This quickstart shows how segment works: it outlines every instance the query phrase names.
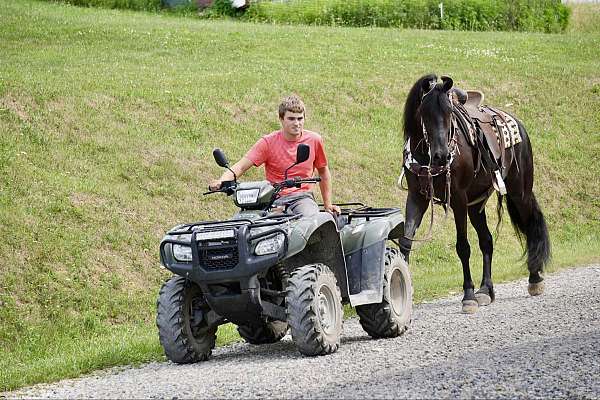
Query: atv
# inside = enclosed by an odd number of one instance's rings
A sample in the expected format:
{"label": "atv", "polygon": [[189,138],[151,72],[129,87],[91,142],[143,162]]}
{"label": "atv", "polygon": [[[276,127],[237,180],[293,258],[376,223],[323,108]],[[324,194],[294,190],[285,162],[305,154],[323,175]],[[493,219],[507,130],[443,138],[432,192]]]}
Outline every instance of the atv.
{"label": "atv", "polygon": [[[222,193],[229,195],[240,210],[229,220],[199,222],[177,225],[165,235],[160,244],[160,260],[162,265],[175,274],[161,287],[157,303],[157,323],[160,342],[168,359],[176,363],[189,363],[207,360],[215,345],[217,328],[227,322],[235,324],[240,335],[246,342],[257,345],[278,342],[290,331],[292,339],[300,353],[307,356],[323,355],[335,352],[339,348],[343,321],[343,304],[349,304],[356,309],[361,326],[372,338],[391,338],[401,335],[410,325],[412,313],[412,283],[408,266],[397,247],[403,231],[403,216],[398,208],[372,208],[360,203],[341,204],[341,214],[337,216],[325,211],[306,217],[276,209],[273,205],[282,189],[320,181],[320,177],[302,178],[287,178],[289,169],[309,158],[310,147],[300,143],[297,150],[296,162],[286,170],[284,181],[275,184],[267,181],[247,182],[229,181],[223,183],[220,190],[203,194]],[[213,155],[218,165],[231,170],[223,152],[215,148]]]}

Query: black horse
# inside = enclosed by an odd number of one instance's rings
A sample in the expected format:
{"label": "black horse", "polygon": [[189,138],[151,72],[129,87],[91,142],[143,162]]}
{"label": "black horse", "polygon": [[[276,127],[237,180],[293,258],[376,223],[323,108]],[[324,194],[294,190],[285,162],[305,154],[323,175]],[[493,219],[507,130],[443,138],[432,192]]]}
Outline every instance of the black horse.
{"label": "black horse", "polygon": [[[430,74],[420,78],[409,92],[404,111],[404,172],[408,187],[404,236],[399,243],[407,262],[415,233],[430,203],[438,202],[453,209],[457,236],[456,251],[462,263],[464,282],[463,312],[475,313],[480,305],[489,305],[495,297],[491,274],[493,239],[486,222],[485,203],[496,187],[499,191],[497,212],[500,220],[502,212],[502,202],[504,197],[513,226],[524,248],[529,272],[529,293],[536,296],[543,293],[544,285],[541,273],[550,256],[550,242],[545,220],[532,190],[534,170],[531,144],[523,124],[515,118],[499,110],[477,105],[468,109],[453,97],[464,97],[465,92],[453,87],[453,80],[444,76],[439,84],[436,75]],[[475,293],[469,266],[470,246],[467,237],[467,215],[476,231],[483,256],[483,277],[479,290]],[[504,131],[505,135],[498,138],[497,159],[491,151],[493,143],[486,139],[485,131]],[[512,124],[512,135],[506,127]]]}

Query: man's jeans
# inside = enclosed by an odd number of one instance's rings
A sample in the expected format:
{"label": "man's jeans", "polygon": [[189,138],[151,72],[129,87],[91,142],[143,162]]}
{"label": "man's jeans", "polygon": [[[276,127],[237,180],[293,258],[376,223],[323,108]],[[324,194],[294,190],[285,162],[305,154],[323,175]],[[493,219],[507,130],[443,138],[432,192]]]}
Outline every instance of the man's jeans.
{"label": "man's jeans", "polygon": [[304,193],[291,195],[282,197],[276,200],[273,205],[274,207],[282,206],[286,212],[294,214],[301,214],[304,216],[308,216],[316,214],[319,212],[319,208],[316,202],[312,193],[308,193]]}

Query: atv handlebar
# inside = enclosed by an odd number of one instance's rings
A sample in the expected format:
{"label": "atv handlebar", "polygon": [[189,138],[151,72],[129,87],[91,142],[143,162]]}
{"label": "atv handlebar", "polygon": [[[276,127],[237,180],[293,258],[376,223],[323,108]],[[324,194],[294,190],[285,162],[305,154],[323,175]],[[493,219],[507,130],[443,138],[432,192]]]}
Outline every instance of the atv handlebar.
{"label": "atv handlebar", "polygon": [[203,195],[207,195],[215,193],[226,193],[228,196],[234,193],[234,191],[237,186],[237,182],[235,181],[223,181],[220,188],[216,190],[211,190],[210,185],[208,188],[208,192],[204,192]]}
{"label": "atv handlebar", "polygon": [[316,183],[321,181],[321,177],[302,178],[297,177],[293,178],[289,178],[279,183],[274,184],[274,187],[279,190],[286,188],[299,187],[304,183]]}
{"label": "atv handlebar", "polygon": [[[317,183],[321,181],[321,177],[302,178],[296,177],[294,178],[290,178],[278,183],[273,184],[273,185],[278,193],[281,190],[286,188],[299,187],[305,183]],[[220,188],[216,190],[211,190],[209,186],[209,192],[204,192],[203,195],[207,195],[215,193],[225,193],[229,195],[233,194],[237,186],[237,181],[223,181]]]}

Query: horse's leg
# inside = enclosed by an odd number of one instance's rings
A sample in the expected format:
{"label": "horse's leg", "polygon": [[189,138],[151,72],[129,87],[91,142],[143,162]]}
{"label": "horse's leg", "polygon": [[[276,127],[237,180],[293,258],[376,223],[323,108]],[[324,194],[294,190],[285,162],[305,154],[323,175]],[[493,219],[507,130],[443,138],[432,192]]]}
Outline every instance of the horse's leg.
{"label": "horse's leg", "polygon": [[550,244],[545,219],[542,213],[533,193],[528,196],[510,193],[507,197],[507,208],[512,221],[519,231],[525,235],[526,241],[527,264],[529,272],[529,280],[528,291],[531,296],[541,295],[544,291],[545,287],[541,274],[543,270],[544,264],[548,261],[550,252]]}
{"label": "horse's leg", "polygon": [[456,244],[456,251],[461,261],[463,270],[463,286],[464,296],[462,300],[462,309],[463,313],[475,313],[478,309],[478,304],[475,297],[474,290],[474,286],[471,275],[469,266],[470,250],[467,234],[467,201],[465,192],[454,194],[451,199],[454,216],[457,237]]}
{"label": "horse's leg", "polygon": [[404,225],[404,234],[400,240],[400,249],[407,263],[408,263],[412,244],[412,240],[416,231],[420,225],[424,214],[428,207],[428,201],[422,196],[409,191],[407,198],[405,211],[406,215],[406,219]]}
{"label": "horse's leg", "polygon": [[488,227],[486,217],[485,208],[480,211],[481,203],[469,207],[468,212],[469,218],[478,235],[479,245],[483,258],[483,275],[480,288],[475,294],[476,299],[479,306],[485,306],[494,301],[495,297],[491,275],[491,268],[493,252],[493,239]]}
{"label": "horse's leg", "polygon": [[512,222],[519,236],[524,235],[526,239],[525,253],[527,254],[527,265],[529,272],[529,284],[528,288],[529,294],[533,296],[542,294],[544,290],[543,278],[541,274],[545,265],[549,261],[551,249],[549,236],[544,216],[533,192],[534,169],[531,145],[525,128],[519,120],[517,121],[522,138],[522,142],[514,146],[518,166],[512,163],[505,180],[507,191],[506,202],[508,211]]}

